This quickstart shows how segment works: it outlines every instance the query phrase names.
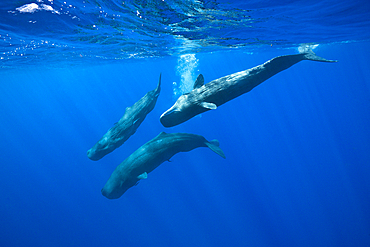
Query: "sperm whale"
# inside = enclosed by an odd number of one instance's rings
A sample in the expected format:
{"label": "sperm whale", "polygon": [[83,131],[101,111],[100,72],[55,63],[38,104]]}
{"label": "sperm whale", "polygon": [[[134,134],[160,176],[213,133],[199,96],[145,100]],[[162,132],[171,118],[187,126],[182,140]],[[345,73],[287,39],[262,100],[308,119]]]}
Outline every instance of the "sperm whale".
{"label": "sperm whale", "polygon": [[336,62],[338,61],[324,59],[316,55],[309,46],[302,46],[299,54],[280,56],[274,58],[258,66],[217,79],[203,85],[204,80],[202,75],[199,75],[194,85],[194,89],[190,92],[182,95],[178,98],[174,105],[166,111],[160,116],[160,121],[164,127],[172,127],[182,123],[192,118],[197,115],[210,110],[214,110],[223,104],[250,91],[257,86],[271,77],[301,61],[306,60],[325,62]]}
{"label": "sperm whale", "polygon": [[171,157],[180,152],[188,152],[199,147],[207,147],[225,159],[225,155],[219,146],[219,142],[217,140],[207,141],[203,136],[185,133],[169,133],[161,132],[158,136],[149,141],[134,152],[119,165],[117,167],[112,174],[101,191],[103,195],[109,199],[116,199],[123,195],[127,190],[137,184],[142,179],[146,179],[151,171],[152,171],[165,161],[169,161]]}
{"label": "sperm whale", "polygon": [[92,160],[96,161],[102,158],[106,155],[110,153],[127,141],[130,136],[134,134],[145,118],[154,108],[156,104],[157,99],[160,93],[161,85],[161,75],[160,75],[158,84],[156,89],[153,90],[144,95],[140,100],[130,107],[127,107],[123,116],[113,127],[108,130],[106,134],[90,149],[87,152],[87,156]]}

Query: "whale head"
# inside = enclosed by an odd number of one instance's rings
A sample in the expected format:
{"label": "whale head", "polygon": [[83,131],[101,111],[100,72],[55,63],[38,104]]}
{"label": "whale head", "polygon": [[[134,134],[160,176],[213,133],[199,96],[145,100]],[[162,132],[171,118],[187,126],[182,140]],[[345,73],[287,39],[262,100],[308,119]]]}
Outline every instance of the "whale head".
{"label": "whale head", "polygon": [[[90,149],[87,152],[87,154],[88,158],[94,161],[96,161],[100,159],[106,155],[114,150],[114,146],[111,142],[108,135],[106,134]],[[110,132],[107,133],[110,134]]]}
{"label": "whale head", "polygon": [[165,112],[160,116],[160,121],[164,127],[172,127],[179,124],[183,122],[182,120],[181,122],[182,114],[181,110],[173,106]]}
{"label": "whale head", "polygon": [[198,106],[194,104],[192,100],[189,100],[189,94],[185,94],[180,96],[173,106],[163,113],[160,117],[160,121],[164,127],[172,127],[182,123],[188,120],[198,114],[198,109],[197,111]]}
{"label": "whale head", "polygon": [[205,112],[209,110],[217,109],[217,105],[211,102],[207,102],[201,99],[201,97],[197,97],[197,94],[193,91],[190,93],[181,95],[178,99],[173,106],[163,113],[160,117],[160,121],[164,127],[172,127],[182,123],[201,113]]}
{"label": "whale head", "polygon": [[138,183],[139,179],[137,178],[130,178],[129,175],[124,176],[122,177],[118,177],[123,174],[112,174],[110,178],[105,185],[101,190],[102,195],[109,199],[117,199],[123,195],[128,189],[134,186]]}

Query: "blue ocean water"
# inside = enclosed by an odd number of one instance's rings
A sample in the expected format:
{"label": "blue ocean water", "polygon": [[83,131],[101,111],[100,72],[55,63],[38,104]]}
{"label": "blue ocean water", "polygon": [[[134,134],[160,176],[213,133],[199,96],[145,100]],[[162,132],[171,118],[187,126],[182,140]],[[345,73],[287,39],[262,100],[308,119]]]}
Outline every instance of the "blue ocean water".
{"label": "blue ocean water", "polygon": [[[40,0],[22,0],[0,2],[0,91],[1,127],[0,160],[2,167],[0,178],[1,203],[0,246],[370,246],[370,157],[370,63],[368,57],[370,53],[370,4],[366,1],[290,1],[193,1],[159,0],[155,1],[77,0],[72,1]],[[301,62],[269,79],[248,93],[219,107],[172,128],[163,128],[158,117],[172,105],[181,94],[190,90],[197,75],[202,72],[206,82],[253,67],[277,56],[297,53],[300,43],[319,44],[314,50],[321,57],[338,60],[338,63]],[[100,191],[116,166],[143,144],[158,135],[162,130],[169,133],[182,132],[203,135],[207,140],[218,139],[227,159],[223,159],[206,148],[199,148],[187,153],[180,153],[161,165],[136,186],[130,189],[120,199],[110,200],[101,195]],[[123,116],[126,107],[132,105],[146,93],[155,87],[162,72],[162,89],[155,108],[146,118],[135,134],[122,146],[98,161],[90,161],[85,153]]]}

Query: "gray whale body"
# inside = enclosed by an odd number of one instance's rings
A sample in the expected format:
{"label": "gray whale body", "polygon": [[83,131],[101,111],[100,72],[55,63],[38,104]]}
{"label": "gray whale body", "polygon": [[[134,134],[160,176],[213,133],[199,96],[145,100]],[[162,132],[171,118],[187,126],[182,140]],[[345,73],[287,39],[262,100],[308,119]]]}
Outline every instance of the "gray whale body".
{"label": "gray whale body", "polygon": [[134,134],[147,115],[149,113],[154,109],[157,99],[160,93],[161,79],[161,75],[160,75],[158,84],[156,89],[153,90],[144,95],[140,100],[130,107],[127,107],[123,116],[113,127],[108,130],[106,134],[90,149],[87,152],[87,156],[92,160],[96,161],[102,158],[106,155],[110,153],[123,144],[130,136]]}
{"label": "gray whale body", "polygon": [[169,161],[171,157],[180,152],[187,152],[199,147],[207,147],[218,154],[222,157],[225,158],[223,151],[219,148],[219,144],[217,140],[207,141],[203,136],[185,133],[173,133],[169,134],[162,132],[157,136],[139,148],[127,158],[119,165],[115,169],[101,191],[103,195],[109,199],[116,199],[123,195],[128,189],[137,184],[140,179],[146,179],[148,174],[165,161]]}
{"label": "gray whale body", "polygon": [[302,53],[293,55],[288,55],[276,57],[258,66],[217,79],[203,85],[201,84],[204,80],[202,74],[198,77],[192,91],[179,97],[173,106],[163,113],[160,117],[160,121],[164,127],[172,127],[182,123],[201,113],[215,109],[221,105],[241,95],[250,91],[255,87],[276,74],[303,60],[309,60],[323,62],[337,62],[333,60],[328,60],[317,56],[309,47],[304,45],[300,47]]}

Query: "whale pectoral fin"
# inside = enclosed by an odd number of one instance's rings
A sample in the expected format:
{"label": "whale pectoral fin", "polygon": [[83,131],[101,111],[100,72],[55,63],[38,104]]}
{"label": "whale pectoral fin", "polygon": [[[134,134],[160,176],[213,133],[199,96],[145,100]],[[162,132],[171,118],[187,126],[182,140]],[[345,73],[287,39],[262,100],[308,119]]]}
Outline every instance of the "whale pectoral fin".
{"label": "whale pectoral fin", "polygon": [[217,105],[213,103],[206,102],[202,102],[198,105],[200,106],[207,109],[212,110],[217,109]]}
{"label": "whale pectoral fin", "polygon": [[140,119],[138,118],[134,120],[132,124],[132,125],[136,125],[134,124]]}
{"label": "whale pectoral fin", "polygon": [[149,176],[147,176],[147,172],[145,172],[141,174],[136,178],[141,179],[145,179]]}

